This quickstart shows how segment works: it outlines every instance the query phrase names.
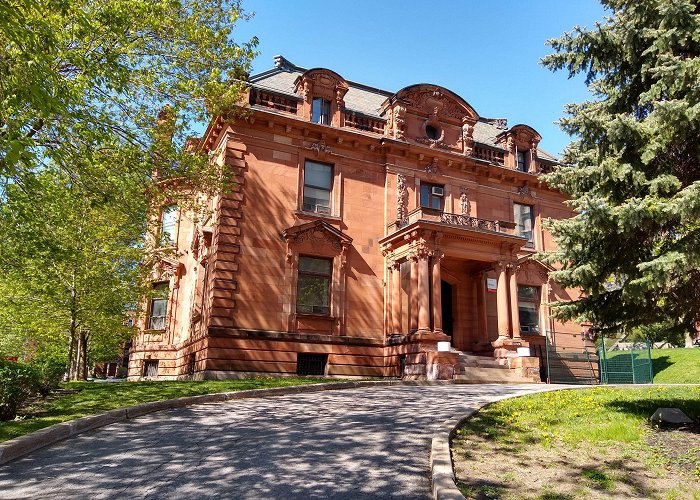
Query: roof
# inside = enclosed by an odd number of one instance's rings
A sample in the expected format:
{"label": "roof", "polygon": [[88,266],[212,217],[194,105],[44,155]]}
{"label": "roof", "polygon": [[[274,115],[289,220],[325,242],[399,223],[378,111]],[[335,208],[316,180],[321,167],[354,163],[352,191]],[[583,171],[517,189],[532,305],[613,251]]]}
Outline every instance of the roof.
{"label": "roof", "polygon": [[[249,77],[249,83],[255,87],[285,95],[294,98],[298,97],[294,90],[295,80],[304,73],[307,69],[295,65],[279,54],[275,59],[275,68]],[[365,115],[382,119],[380,113],[382,105],[386,99],[394,95],[395,93],[350,81],[346,81],[349,87],[344,99],[346,109]],[[503,149],[496,143],[496,137],[508,128],[506,119],[495,119],[480,117],[474,127],[473,136],[475,142],[496,148]],[[558,158],[542,149],[538,148],[537,152],[540,159],[558,162]]]}

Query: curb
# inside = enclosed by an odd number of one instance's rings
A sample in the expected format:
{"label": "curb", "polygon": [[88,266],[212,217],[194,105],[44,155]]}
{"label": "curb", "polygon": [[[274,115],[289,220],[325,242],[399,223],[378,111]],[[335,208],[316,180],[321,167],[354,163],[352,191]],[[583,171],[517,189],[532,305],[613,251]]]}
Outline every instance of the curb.
{"label": "curb", "polygon": [[458,428],[475,413],[487,405],[504,400],[537,393],[561,390],[577,389],[577,387],[562,385],[553,386],[549,385],[544,388],[535,390],[526,394],[502,396],[492,400],[466,413],[451,418],[442,423],[438,429],[433,433],[429,463],[432,498],[436,500],[466,500],[456,484],[450,448],[450,444]]}
{"label": "curb", "polygon": [[336,382],[265,389],[259,389],[192,396],[160,401],[156,401],[108,411],[100,414],[84,417],[50,426],[28,434],[0,443],[0,466],[37,450],[73,436],[111,424],[124,421],[155,412],[197,404],[266,397],[368,387],[379,387],[400,385],[413,386],[446,385],[454,384],[455,380],[439,381],[412,381],[391,380],[387,381],[362,381]]}

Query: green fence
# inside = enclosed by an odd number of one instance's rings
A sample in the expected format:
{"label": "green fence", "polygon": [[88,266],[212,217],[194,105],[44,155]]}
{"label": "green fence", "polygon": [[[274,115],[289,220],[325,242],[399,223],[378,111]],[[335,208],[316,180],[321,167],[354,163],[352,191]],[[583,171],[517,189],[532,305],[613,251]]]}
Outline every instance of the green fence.
{"label": "green fence", "polygon": [[[549,383],[585,385],[593,385],[598,383],[598,357],[594,350],[591,352],[586,348],[565,347],[551,343],[548,337],[546,337],[546,378]],[[562,336],[565,334],[558,334]]]}
{"label": "green fence", "polygon": [[653,371],[649,341],[626,344],[624,349],[619,349],[617,343],[610,346],[606,345],[606,339],[602,338],[599,349],[600,371],[600,379],[602,384],[648,384],[653,383]]}

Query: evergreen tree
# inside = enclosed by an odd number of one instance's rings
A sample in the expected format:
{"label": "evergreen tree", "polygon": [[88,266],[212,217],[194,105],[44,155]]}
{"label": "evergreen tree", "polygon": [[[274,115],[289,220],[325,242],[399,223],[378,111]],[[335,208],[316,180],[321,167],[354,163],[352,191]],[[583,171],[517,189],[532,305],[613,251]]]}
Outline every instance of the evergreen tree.
{"label": "evergreen tree", "polygon": [[578,27],[549,43],[556,51],[542,61],[551,70],[567,70],[570,76],[583,73],[594,98],[584,103],[568,105],[561,125],[574,139],[565,152],[566,166],[545,177],[548,184],[572,196],[571,204],[577,215],[569,220],[551,221],[548,225],[558,243],[558,250],[544,258],[560,267],[553,277],[562,285],[583,290],[580,299],[555,305],[559,318],[590,321],[599,331],[625,330],[644,325],[664,325],[669,334],[691,329],[700,317],[700,2],[696,0],[603,0],[611,15],[591,29]]}

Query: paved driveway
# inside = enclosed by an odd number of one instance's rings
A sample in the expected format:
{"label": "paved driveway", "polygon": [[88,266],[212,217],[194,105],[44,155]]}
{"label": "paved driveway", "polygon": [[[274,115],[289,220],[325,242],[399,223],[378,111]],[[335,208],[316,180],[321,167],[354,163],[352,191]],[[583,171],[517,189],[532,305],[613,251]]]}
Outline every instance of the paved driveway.
{"label": "paved driveway", "polygon": [[545,387],[535,385],[448,385],[444,386],[400,386],[353,389],[206,404],[155,413],[79,435],[0,467],[0,498],[207,498],[266,499],[318,498],[351,499],[378,498],[425,499],[429,494],[428,467],[430,440],[435,427],[451,416],[480,406],[500,396],[521,394]]}

